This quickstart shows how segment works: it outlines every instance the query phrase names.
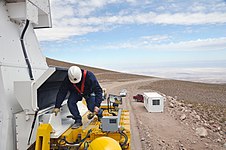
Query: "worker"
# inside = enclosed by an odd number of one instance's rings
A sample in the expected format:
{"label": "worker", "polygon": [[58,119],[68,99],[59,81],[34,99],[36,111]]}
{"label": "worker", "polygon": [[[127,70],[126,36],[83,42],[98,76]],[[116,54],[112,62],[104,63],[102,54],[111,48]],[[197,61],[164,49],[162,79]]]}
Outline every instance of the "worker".
{"label": "worker", "polygon": [[70,93],[67,103],[70,111],[73,116],[73,118],[75,121],[72,127],[74,129],[79,127],[82,126],[82,118],[78,109],[77,102],[82,100],[82,98],[85,98],[88,109],[90,111],[96,114],[98,114],[98,113],[101,109],[99,108],[102,101],[102,89],[99,84],[95,76],[92,72],[85,70],[81,69],[77,66],[71,66],[68,70],[68,74],[67,76],[64,80],[58,92],[56,99],[55,108],[53,109],[53,113],[57,114],[60,110],[61,105],[66,96],[69,91]]}

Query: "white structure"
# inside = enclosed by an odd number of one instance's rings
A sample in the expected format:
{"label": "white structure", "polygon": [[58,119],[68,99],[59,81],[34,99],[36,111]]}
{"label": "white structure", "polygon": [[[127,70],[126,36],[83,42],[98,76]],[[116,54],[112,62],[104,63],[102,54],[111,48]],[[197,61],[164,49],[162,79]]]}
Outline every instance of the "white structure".
{"label": "white structure", "polygon": [[[69,126],[74,122],[70,119],[65,118],[69,113],[70,115],[65,101],[63,104],[60,115],[56,117],[49,112],[51,112],[55,102],[55,98],[61,83],[67,74],[67,70],[62,68],[49,68],[39,46],[39,43],[35,34],[34,29],[44,28],[48,28],[52,27],[51,18],[49,0],[0,0],[0,82],[0,150],[25,150],[31,146],[35,142],[36,136],[36,132],[38,125],[42,122],[46,123],[47,122],[51,124],[55,132],[51,134],[51,138],[57,137],[67,130]],[[82,116],[87,111],[87,107],[83,107],[82,101],[79,107]],[[31,132],[32,123],[35,122],[33,132]],[[29,136],[31,137],[29,141]]]}
{"label": "white structure", "polygon": [[144,92],[144,105],[148,112],[163,112],[164,108],[164,97],[159,94],[156,92]]}

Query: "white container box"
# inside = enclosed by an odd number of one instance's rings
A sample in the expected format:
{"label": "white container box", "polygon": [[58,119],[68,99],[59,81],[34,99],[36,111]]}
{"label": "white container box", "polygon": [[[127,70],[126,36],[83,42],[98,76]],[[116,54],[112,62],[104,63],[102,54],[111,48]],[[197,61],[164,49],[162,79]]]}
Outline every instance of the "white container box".
{"label": "white container box", "polygon": [[164,97],[159,94],[156,92],[144,92],[144,105],[148,112],[163,112],[164,108]]}

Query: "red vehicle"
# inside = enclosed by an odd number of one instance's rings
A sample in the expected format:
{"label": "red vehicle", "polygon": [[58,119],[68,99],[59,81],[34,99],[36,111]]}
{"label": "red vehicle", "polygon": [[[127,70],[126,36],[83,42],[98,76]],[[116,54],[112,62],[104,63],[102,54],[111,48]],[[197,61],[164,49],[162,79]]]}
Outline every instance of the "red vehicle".
{"label": "red vehicle", "polygon": [[133,99],[134,99],[138,102],[144,102],[144,98],[142,94],[138,94],[134,96],[133,95]]}

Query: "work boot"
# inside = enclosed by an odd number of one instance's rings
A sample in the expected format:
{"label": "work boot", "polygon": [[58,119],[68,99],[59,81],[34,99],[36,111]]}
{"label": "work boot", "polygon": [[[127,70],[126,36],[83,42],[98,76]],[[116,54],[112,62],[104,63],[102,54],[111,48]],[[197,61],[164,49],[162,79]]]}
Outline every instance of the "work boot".
{"label": "work boot", "polygon": [[76,122],[73,124],[71,128],[74,129],[76,129],[80,127],[81,125],[82,127],[82,123],[83,122],[79,121],[77,122]]}

